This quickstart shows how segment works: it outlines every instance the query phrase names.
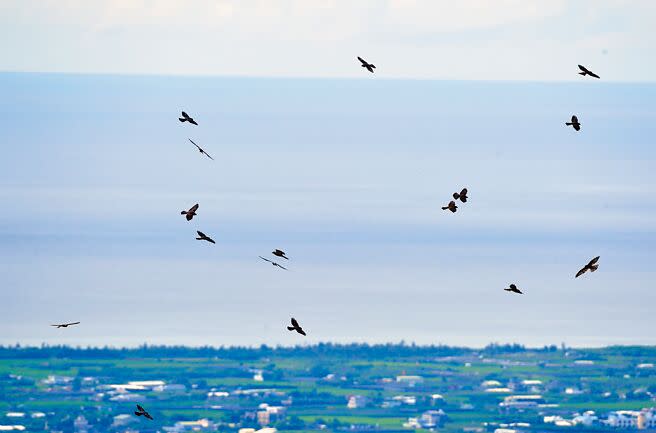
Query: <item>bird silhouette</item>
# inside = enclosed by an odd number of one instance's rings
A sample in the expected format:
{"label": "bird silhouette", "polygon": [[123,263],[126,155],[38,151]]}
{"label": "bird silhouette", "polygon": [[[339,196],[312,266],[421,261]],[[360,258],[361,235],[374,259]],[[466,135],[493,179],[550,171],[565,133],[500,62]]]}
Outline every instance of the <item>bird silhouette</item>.
{"label": "bird silhouette", "polygon": [[600,77],[596,74],[589,70],[585,67],[581,65],[578,65],[578,68],[582,71],[578,73],[580,74],[578,75],[587,76],[585,75],[590,76],[599,79]]}
{"label": "bird silhouette", "polygon": [[186,216],[187,221],[189,221],[193,219],[193,217],[197,215],[196,212],[198,210],[199,206],[199,204],[196,204],[193,206],[188,210],[186,211],[181,211],[181,214]]}
{"label": "bird silhouette", "polygon": [[59,324],[50,325],[57,328],[65,328],[71,326],[80,324],[81,322],[77,321],[79,322],[74,322]]}
{"label": "bird silhouette", "polygon": [[135,415],[139,417],[142,416],[150,420],[153,420],[153,418],[141,405],[137,404],[137,411],[134,412]]}
{"label": "bird silhouette", "polygon": [[599,265],[597,263],[601,256],[597,256],[588,262],[583,268],[579,270],[575,276],[575,278],[577,278],[587,272],[587,271],[594,272],[598,269]]}
{"label": "bird silhouette", "polygon": [[212,160],[215,160],[206,152],[192,140],[190,139],[188,140],[195,146],[196,146],[201,154],[203,154]]}
{"label": "bird silhouette", "polygon": [[505,288],[504,290],[510,292],[516,293],[519,294],[523,294],[523,292],[517,288],[518,287],[514,284],[510,284],[509,288]]}
{"label": "bird silhouette", "polygon": [[296,319],[292,317],[291,320],[291,322],[292,326],[289,326],[286,328],[290,331],[295,331],[304,336],[306,336],[306,334],[305,332],[299,324]]}
{"label": "bird silhouette", "polygon": [[443,207],[442,206],[442,210],[449,210],[454,213],[456,212],[458,207],[457,206],[455,203],[455,201],[450,201],[447,206]]}
{"label": "bird silhouette", "polygon": [[200,231],[197,231],[198,237],[196,237],[196,240],[204,240],[209,242],[213,244],[215,244],[215,241],[211,238]]}
{"label": "bird silhouette", "polygon": [[369,72],[374,73],[374,68],[375,70],[376,66],[370,63],[369,63],[360,57],[358,55],[357,59],[362,63],[361,67],[366,68]]}
{"label": "bird silhouette", "polygon": [[289,260],[289,259],[290,258],[286,257],[285,252],[279,249],[277,249],[273,251],[272,254],[279,257]]}
{"label": "bird silhouette", "polygon": [[571,122],[568,122],[564,123],[568,126],[571,126],[577,131],[581,130],[580,129],[580,123],[576,115],[573,115],[571,118]]}
{"label": "bird silhouette", "polygon": [[182,117],[179,118],[179,121],[185,123],[183,122],[188,122],[194,125],[198,126],[197,122],[184,111],[181,112]]}
{"label": "bird silhouette", "polygon": [[453,193],[453,198],[456,200],[460,199],[459,200],[464,203],[467,202],[468,197],[467,195],[468,191],[467,188],[463,188],[460,193]]}
{"label": "bird silhouette", "polygon": [[261,256],[257,256],[259,257],[263,260],[269,262],[274,266],[278,267],[285,270],[289,270],[288,269],[277,263],[265,258]]}

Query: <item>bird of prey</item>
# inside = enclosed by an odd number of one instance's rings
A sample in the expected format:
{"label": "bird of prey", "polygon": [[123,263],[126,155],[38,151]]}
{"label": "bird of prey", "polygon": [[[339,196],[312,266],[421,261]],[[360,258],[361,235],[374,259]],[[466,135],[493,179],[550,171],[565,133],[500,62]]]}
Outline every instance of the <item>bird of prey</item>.
{"label": "bird of prey", "polygon": [[135,415],[139,417],[142,416],[150,420],[153,420],[152,416],[144,409],[141,405],[137,404],[137,411],[134,412]]}
{"label": "bird of prey", "polygon": [[285,252],[279,249],[277,249],[273,251],[272,254],[279,257],[289,260],[287,256],[286,258]]}
{"label": "bird of prey", "polygon": [[185,123],[183,122],[188,122],[192,124],[197,126],[198,125],[196,121],[185,112],[183,110],[181,113],[182,117],[179,118],[179,121]]}
{"label": "bird of prey", "polygon": [[523,292],[517,288],[518,287],[514,284],[510,284],[509,288],[505,288],[504,290],[510,292],[516,293],[519,294],[523,294]]}
{"label": "bird of prey", "polygon": [[599,79],[600,77],[596,74],[589,70],[585,67],[581,65],[578,65],[578,68],[582,71],[578,73],[580,74],[578,75],[586,76],[586,75]]}
{"label": "bird of prey", "polygon": [[291,322],[292,326],[288,326],[287,329],[290,331],[295,331],[304,336],[306,336],[306,334],[295,318],[291,318]]}
{"label": "bird of prey", "polygon": [[369,63],[360,57],[358,55],[358,60],[362,63],[361,67],[366,68],[369,72],[374,73],[374,68],[375,70],[376,66],[370,63]]}
{"label": "bird of prey", "polygon": [[194,140],[189,139],[190,142],[196,146],[201,154],[203,154],[212,160],[213,160],[213,158],[199,146],[193,141]]}
{"label": "bird of prey", "polygon": [[447,206],[443,207],[442,206],[442,210],[449,210],[454,213],[457,211],[457,206],[455,203],[455,201],[450,201]]}
{"label": "bird of prey", "polygon": [[50,325],[57,328],[65,328],[73,325],[77,325],[81,323],[82,322],[69,322],[71,323],[56,324]]}
{"label": "bird of prey", "polygon": [[468,197],[467,195],[468,191],[467,188],[463,188],[461,192],[459,193],[453,193],[453,198],[456,200],[460,199],[459,200],[464,203],[467,202]]}
{"label": "bird of prey", "polygon": [[601,256],[597,256],[591,260],[583,268],[579,270],[575,276],[575,278],[577,278],[587,272],[587,271],[594,272],[598,269],[599,265],[597,263]]}
{"label": "bird of prey", "polygon": [[190,210],[185,211],[181,211],[181,215],[186,215],[187,222],[188,221],[192,220],[195,215],[197,215],[196,212],[198,210],[199,206],[199,204],[196,204],[189,209]]}
{"label": "bird of prey", "polygon": [[274,266],[278,267],[284,270],[286,270],[288,269],[279,264],[263,257],[262,256],[258,256],[263,260],[269,262]]}
{"label": "bird of prey", "polygon": [[573,115],[571,118],[571,122],[566,122],[567,127],[568,126],[571,126],[577,131],[581,130],[580,129],[580,123],[576,115]]}
{"label": "bird of prey", "polygon": [[204,232],[198,231],[197,230],[198,237],[196,237],[196,240],[204,240],[209,242],[213,244],[215,244],[215,241],[208,236],[203,233]]}

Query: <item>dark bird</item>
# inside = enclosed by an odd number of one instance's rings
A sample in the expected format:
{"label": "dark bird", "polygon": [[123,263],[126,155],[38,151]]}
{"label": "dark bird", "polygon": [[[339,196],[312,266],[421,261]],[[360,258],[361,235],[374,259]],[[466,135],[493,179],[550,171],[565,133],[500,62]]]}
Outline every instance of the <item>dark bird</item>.
{"label": "dark bird", "polygon": [[269,262],[274,266],[278,267],[282,269],[286,270],[288,269],[279,264],[263,257],[262,256],[258,256],[263,260]]}
{"label": "dark bird", "polygon": [[196,212],[198,210],[199,206],[199,204],[196,204],[193,206],[188,210],[186,211],[181,211],[181,214],[186,216],[187,221],[189,221],[193,219],[193,217],[197,215]]}
{"label": "dark bird", "polygon": [[179,121],[185,123],[183,122],[188,122],[194,125],[198,126],[197,122],[185,112],[183,110],[181,113],[182,117],[179,118]]}
{"label": "dark bird", "polygon": [[152,416],[144,409],[141,405],[137,404],[137,411],[134,412],[135,415],[139,417],[142,416],[150,420],[153,420]]}
{"label": "dark bird", "polygon": [[579,270],[575,276],[575,278],[577,278],[587,272],[587,271],[594,272],[598,269],[599,265],[597,263],[601,256],[597,256],[591,260],[583,268]]}
{"label": "dark bird", "polygon": [[286,258],[285,252],[279,249],[277,249],[273,251],[272,254],[279,257],[289,260],[287,256]]}
{"label": "dark bird", "polygon": [[377,67],[374,65],[369,63],[360,57],[358,55],[358,60],[362,63],[361,67],[366,68],[369,72],[374,73],[374,69]]}
{"label": "dark bird", "polygon": [[504,290],[510,292],[516,293],[519,294],[523,294],[523,292],[517,288],[515,284],[510,284],[509,288],[505,288]]}
{"label": "dark bird", "polygon": [[442,206],[442,210],[449,210],[454,213],[456,212],[458,207],[457,206],[455,203],[455,201],[450,201],[447,206],[443,207]]}
{"label": "dark bird", "polygon": [[196,237],[196,240],[204,240],[209,242],[213,244],[215,244],[215,241],[208,236],[203,233],[204,232],[198,231],[197,230],[198,237]]}
{"label": "dark bird", "polygon": [[567,127],[568,126],[571,126],[577,131],[581,130],[580,129],[580,123],[576,115],[573,115],[571,118],[571,122],[566,122]]}
{"label": "dark bird", "polygon": [[306,336],[306,334],[295,318],[291,318],[291,322],[292,326],[288,326],[287,329],[290,331],[295,331],[304,336]]}
{"label": "dark bird", "polygon": [[586,76],[586,75],[599,79],[600,77],[596,74],[589,70],[585,67],[581,65],[578,65],[578,68],[582,71],[578,73],[580,74],[578,75]]}
{"label": "dark bird", "polygon": [[461,192],[459,193],[453,193],[453,198],[456,200],[460,199],[459,200],[464,203],[467,202],[468,197],[467,195],[468,191],[467,188],[463,188]]}
{"label": "dark bird", "polygon": [[212,160],[213,160],[213,158],[199,146],[193,141],[194,140],[189,139],[190,142],[196,146],[201,154],[203,154]]}
{"label": "dark bird", "polygon": [[71,323],[56,324],[50,325],[57,328],[65,328],[73,325],[77,325],[81,323],[82,322],[69,322]]}

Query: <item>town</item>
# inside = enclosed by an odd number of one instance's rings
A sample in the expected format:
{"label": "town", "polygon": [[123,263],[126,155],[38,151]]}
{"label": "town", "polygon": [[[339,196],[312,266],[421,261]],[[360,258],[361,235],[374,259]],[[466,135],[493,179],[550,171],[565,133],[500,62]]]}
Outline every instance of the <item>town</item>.
{"label": "town", "polygon": [[[551,346],[532,350],[519,345],[490,345],[482,349],[398,344],[377,345],[355,344],[345,345],[321,344],[313,346],[289,347],[230,348],[142,347],[132,349],[48,347],[0,347],[0,431],[99,432],[216,432],[254,433],[339,431],[394,432],[431,431],[470,433],[585,432],[628,430],[656,431],[656,347],[616,347],[585,349]],[[133,415],[137,404],[144,406],[155,419],[149,420]]]}

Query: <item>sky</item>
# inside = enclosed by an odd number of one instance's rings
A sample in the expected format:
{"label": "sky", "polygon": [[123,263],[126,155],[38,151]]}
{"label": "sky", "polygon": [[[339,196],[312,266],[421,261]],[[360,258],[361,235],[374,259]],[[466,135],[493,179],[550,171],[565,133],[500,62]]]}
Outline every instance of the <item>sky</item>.
{"label": "sky", "polygon": [[[640,24],[653,9],[648,2],[605,2],[609,9],[583,10],[586,2],[498,2],[498,9],[488,9],[487,2],[462,2],[437,13],[433,2],[380,2],[363,11],[365,2],[286,3],[286,14],[271,9],[271,3],[216,2],[216,24],[199,1],[192,12],[164,1],[129,7],[130,2],[30,2],[3,2],[1,15],[14,42],[0,61],[0,202],[5,210],[0,217],[0,344],[138,345],[142,343],[204,345],[312,344],[318,342],[405,342],[482,346],[491,342],[585,346],[616,344],[656,344],[652,263],[656,254],[655,191],[656,86],[647,75],[654,64],[632,69],[625,64],[654,61],[627,41],[648,36]],[[546,47],[561,39],[575,16],[591,24],[576,44],[620,34],[613,44],[599,43],[589,56],[602,80],[579,77],[571,45],[542,65],[531,43]],[[499,61],[483,69],[470,67],[476,52],[490,56],[488,42],[526,53],[523,66]],[[373,21],[406,34],[390,51],[382,50],[387,34],[373,32]],[[288,252],[287,272],[259,260],[277,247]],[[197,38],[222,22],[228,27],[211,50]],[[359,67],[355,59],[363,44],[379,67],[373,75]],[[464,186],[471,198],[453,214],[440,210]],[[601,256],[599,271],[574,280],[575,272],[596,254]],[[338,41],[327,38],[322,26],[334,28],[337,15],[349,22]],[[306,339],[285,330],[292,315],[309,331]],[[179,61],[201,51],[213,52],[207,63]],[[423,53],[428,69],[406,61],[409,51]],[[198,216],[188,223],[179,212],[199,202]],[[177,119],[182,109],[192,115],[200,125],[181,124]],[[194,240],[196,229],[215,238],[216,246]],[[563,124],[576,113],[583,128],[577,133]],[[298,49],[316,44],[322,48],[306,57],[297,59]],[[60,330],[49,324],[79,320],[82,326]],[[515,282],[526,294],[517,297],[501,290]],[[261,69],[248,59],[262,42]],[[200,144],[215,160],[204,159],[187,139]],[[324,63],[344,50],[342,64]],[[242,52],[228,51],[228,35]],[[371,31],[368,45],[355,37]],[[222,63],[227,55],[249,61]],[[458,54],[447,45],[470,47]],[[302,26],[297,17],[316,17]],[[538,71],[532,81],[525,72]]]}
{"label": "sky", "polygon": [[604,81],[653,81],[656,74],[656,59],[650,55],[656,42],[653,24],[656,20],[656,3],[650,0],[357,0],[197,0],[190,2],[175,0],[5,0],[0,3],[0,28],[4,29],[0,43],[0,71],[251,76],[274,77],[361,77],[361,70],[352,67],[355,56],[361,56],[377,65],[377,77],[423,79],[565,81],[574,79],[572,73],[579,63],[602,72]]}

